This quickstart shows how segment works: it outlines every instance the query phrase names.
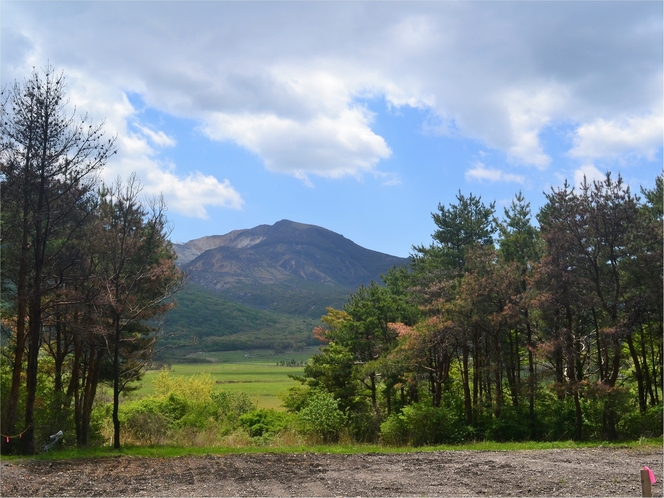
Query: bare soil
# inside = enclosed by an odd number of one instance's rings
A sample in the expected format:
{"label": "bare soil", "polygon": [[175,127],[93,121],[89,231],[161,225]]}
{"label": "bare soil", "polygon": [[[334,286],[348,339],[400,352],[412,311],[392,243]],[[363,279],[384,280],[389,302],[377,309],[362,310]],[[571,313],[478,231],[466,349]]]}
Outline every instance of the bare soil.
{"label": "bare soil", "polygon": [[[1,463],[0,496],[52,497],[59,496],[168,496],[172,497],[207,496],[345,496],[539,496],[641,496],[640,470],[644,464],[652,468],[659,481],[662,477],[663,458],[660,450],[620,448],[615,447],[565,450],[487,451],[443,451],[400,454],[357,454],[351,455],[307,454],[239,454],[168,458],[145,458],[121,456],[83,460],[24,460]],[[660,481],[653,486],[653,496],[664,496]]]}

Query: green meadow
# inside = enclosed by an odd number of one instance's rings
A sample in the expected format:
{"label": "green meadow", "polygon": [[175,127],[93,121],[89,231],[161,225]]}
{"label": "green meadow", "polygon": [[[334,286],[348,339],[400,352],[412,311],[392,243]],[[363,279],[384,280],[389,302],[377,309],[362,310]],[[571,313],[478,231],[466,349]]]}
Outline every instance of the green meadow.
{"label": "green meadow", "polygon": [[[268,350],[257,350],[192,353],[188,358],[195,357],[200,363],[175,363],[170,366],[170,376],[175,377],[186,377],[205,373],[210,375],[216,382],[215,389],[247,393],[259,408],[281,408],[281,401],[278,396],[297,383],[289,375],[303,375],[303,366],[291,366],[279,365],[280,362],[296,362],[300,365],[319,350],[315,346],[301,351],[276,354]],[[138,390],[131,394],[132,399],[148,396],[154,393],[152,380],[158,375],[159,369],[146,372]]]}

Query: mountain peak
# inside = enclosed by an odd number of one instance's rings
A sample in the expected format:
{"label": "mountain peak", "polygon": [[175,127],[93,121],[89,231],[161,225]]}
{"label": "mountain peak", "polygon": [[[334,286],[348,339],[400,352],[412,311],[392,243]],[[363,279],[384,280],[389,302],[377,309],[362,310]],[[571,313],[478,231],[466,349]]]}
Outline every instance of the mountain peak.
{"label": "mountain peak", "polygon": [[256,301],[258,296],[269,294],[272,301],[278,301],[282,295],[303,292],[322,292],[322,288],[343,294],[355,290],[359,285],[380,280],[380,276],[393,266],[401,266],[409,260],[366,249],[337,233],[318,226],[300,223],[283,219],[272,225],[260,225],[251,229],[237,230],[221,235],[204,237],[190,241],[185,244],[174,244],[178,257],[178,262],[189,274],[192,281],[208,288]]}

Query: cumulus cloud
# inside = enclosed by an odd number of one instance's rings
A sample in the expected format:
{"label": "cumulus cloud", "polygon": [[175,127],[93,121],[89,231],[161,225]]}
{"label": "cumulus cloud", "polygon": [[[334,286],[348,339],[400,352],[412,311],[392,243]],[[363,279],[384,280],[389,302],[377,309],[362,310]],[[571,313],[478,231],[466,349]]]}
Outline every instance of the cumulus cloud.
{"label": "cumulus cloud", "polygon": [[258,115],[246,114],[240,115],[216,114],[208,117],[205,132],[214,139],[231,140],[260,156],[269,170],[293,175],[304,178],[308,173],[330,178],[337,178],[348,175],[356,175],[372,170],[379,160],[390,156],[391,152],[383,138],[372,132],[369,126],[370,116],[361,106],[342,110],[338,116],[318,116],[313,119],[302,122],[273,115]]}
{"label": "cumulus cloud", "polygon": [[592,164],[586,164],[577,169],[574,173],[574,182],[577,187],[583,184],[584,180],[589,184],[595,181],[600,181],[605,178],[605,174],[602,172]]}
{"label": "cumulus cloud", "polygon": [[[546,169],[552,161],[541,139],[542,131],[556,123],[578,123],[571,156],[592,159],[636,152],[650,158],[661,145],[662,7],[659,2],[518,2],[357,2],[328,3],[246,2],[91,2],[25,3],[10,2],[3,6],[3,54],[11,54],[14,45],[23,53],[45,55],[56,65],[79,72],[86,85],[104,85],[113,92],[107,106],[127,106],[120,96],[125,91],[139,92],[148,106],[173,115],[196,119],[210,139],[231,141],[258,155],[267,169],[307,179],[312,175],[329,178],[375,174],[391,152],[389,144],[373,128],[372,115],[358,103],[366,98],[380,97],[393,106],[408,106],[431,111],[447,134],[474,139],[505,153],[511,163]],[[469,179],[522,182],[522,176],[475,168],[466,174]],[[173,138],[145,126],[139,140],[152,147],[171,146]],[[146,149],[144,164],[159,170],[154,154]],[[22,25],[21,32],[4,30],[5,25]],[[228,192],[225,182],[218,182],[218,192]],[[128,133],[121,123],[115,129]],[[189,181],[203,181],[194,174]]]}
{"label": "cumulus cloud", "polygon": [[507,182],[523,184],[525,183],[525,176],[511,173],[507,173],[498,169],[492,168],[487,168],[482,162],[476,162],[473,167],[465,172],[465,176],[466,180],[471,181]]}
{"label": "cumulus cloud", "polygon": [[144,194],[151,196],[163,195],[170,209],[186,216],[208,218],[208,207],[222,207],[240,210],[245,202],[228,180],[220,180],[210,175],[205,175],[197,171],[178,173],[177,165],[159,160],[159,149],[176,146],[176,141],[161,130],[156,130],[141,123],[136,111],[124,93],[110,85],[91,80],[74,67],[66,68],[65,75],[71,102],[76,104],[78,108],[86,110],[91,120],[96,121],[104,120],[106,135],[116,137],[117,154],[108,162],[101,175],[106,184],[114,182],[118,176],[127,178],[134,172],[141,182]]}
{"label": "cumulus cloud", "polygon": [[625,154],[635,154],[653,160],[657,150],[661,148],[664,129],[664,121],[661,114],[654,115],[631,117],[620,119],[598,119],[590,123],[581,125],[576,129],[574,137],[574,147],[569,151],[572,157],[589,158],[615,157]]}

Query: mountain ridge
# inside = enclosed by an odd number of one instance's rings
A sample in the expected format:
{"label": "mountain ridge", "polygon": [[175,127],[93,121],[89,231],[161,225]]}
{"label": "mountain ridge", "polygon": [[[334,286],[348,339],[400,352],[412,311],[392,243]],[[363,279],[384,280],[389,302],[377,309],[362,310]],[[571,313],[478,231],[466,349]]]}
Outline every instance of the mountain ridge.
{"label": "mountain ridge", "polygon": [[[407,264],[409,259],[389,255],[364,248],[336,232],[317,226],[282,219],[273,225],[259,225],[250,229],[234,230],[226,234],[201,237],[182,244],[173,244],[178,256],[178,263],[189,275],[190,281],[223,294],[226,298],[256,307],[284,312],[320,317],[328,306],[341,306],[340,298],[349,294],[361,285],[373,281],[380,282],[380,276],[392,267]],[[294,306],[293,301],[301,300],[302,307]]]}

